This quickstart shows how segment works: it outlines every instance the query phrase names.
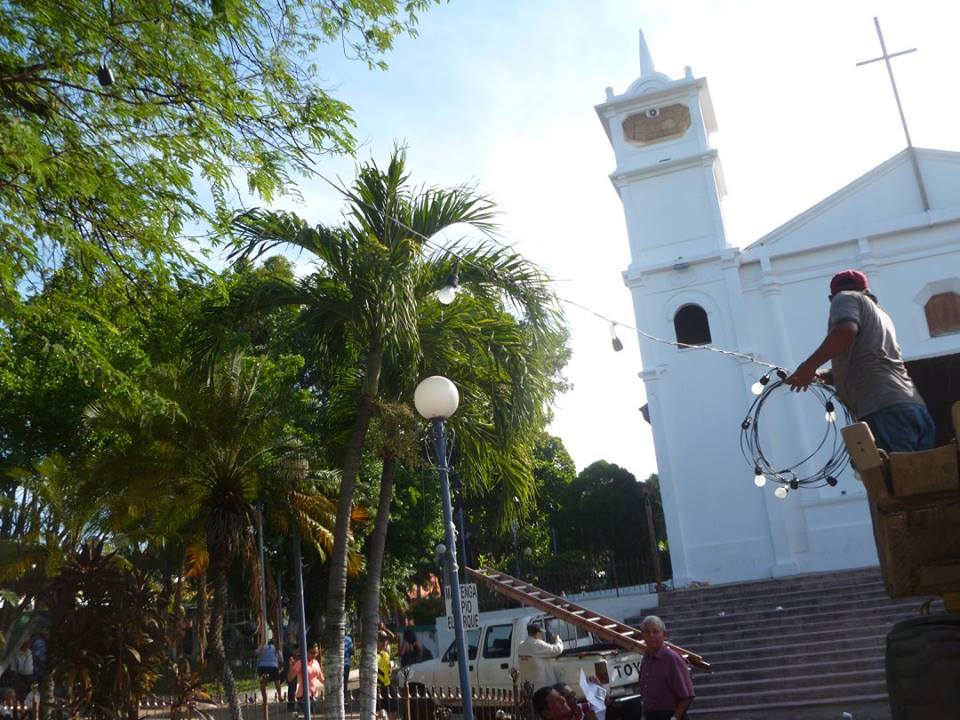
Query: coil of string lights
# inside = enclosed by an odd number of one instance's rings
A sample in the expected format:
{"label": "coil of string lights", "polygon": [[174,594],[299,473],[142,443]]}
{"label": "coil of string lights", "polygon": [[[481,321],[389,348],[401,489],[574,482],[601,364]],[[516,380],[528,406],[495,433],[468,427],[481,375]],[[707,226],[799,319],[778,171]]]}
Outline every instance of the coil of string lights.
{"label": "coil of string lights", "polygon": [[[787,372],[781,368],[775,368],[762,376],[752,389],[758,395],[750,407],[741,425],[740,445],[742,454],[755,473],[754,482],[759,487],[764,487],[768,480],[778,485],[774,494],[781,499],[785,498],[790,490],[837,485],[837,477],[849,464],[849,458],[839,429],[856,421],[840,400],[833,388],[820,382],[812,383],[807,390],[823,405],[825,424],[823,435],[815,449],[805,457],[789,467],[780,467],[772,462],[761,447],[760,436],[761,413],[765,404],[773,394],[782,388],[785,393],[792,389],[786,382]],[[826,448],[828,452],[827,458],[823,465],[809,475],[799,475],[799,469]],[[838,424],[838,416],[842,417],[843,422]]]}

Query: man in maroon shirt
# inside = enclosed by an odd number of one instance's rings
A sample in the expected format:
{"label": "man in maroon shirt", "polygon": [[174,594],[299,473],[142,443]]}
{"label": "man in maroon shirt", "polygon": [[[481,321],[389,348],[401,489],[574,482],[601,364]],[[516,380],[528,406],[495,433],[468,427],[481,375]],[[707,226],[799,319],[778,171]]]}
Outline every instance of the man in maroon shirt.
{"label": "man in maroon shirt", "polygon": [[640,668],[640,693],[643,699],[643,717],[647,720],[682,720],[695,695],[689,671],[683,658],[665,645],[666,633],[664,623],[659,617],[651,615],[643,619],[641,626],[641,636],[646,645],[646,650]]}

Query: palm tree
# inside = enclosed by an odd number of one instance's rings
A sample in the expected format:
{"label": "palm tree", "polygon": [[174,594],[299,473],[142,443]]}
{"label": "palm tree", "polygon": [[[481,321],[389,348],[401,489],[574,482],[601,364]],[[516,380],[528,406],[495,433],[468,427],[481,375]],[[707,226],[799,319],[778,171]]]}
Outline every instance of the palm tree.
{"label": "palm tree", "polygon": [[[309,226],[293,214],[255,211],[237,217],[236,228],[243,242],[232,257],[239,262],[258,257],[283,244],[314,254],[319,265],[314,273],[298,281],[269,280],[233,298],[227,311],[240,314],[288,305],[301,306],[301,325],[312,340],[312,361],[344,367],[344,360],[355,359],[358,373],[351,425],[343,451],[334,543],[330,556],[325,638],[328,685],[341,689],[349,519],[363,448],[378,396],[385,354],[391,352],[408,357],[419,357],[420,338],[418,324],[417,269],[425,254],[424,240],[455,224],[465,223],[486,231],[492,229],[494,209],[489,199],[466,187],[447,189],[410,187],[404,152],[397,150],[383,171],[373,161],[360,166],[354,186],[346,191],[347,203],[342,226]],[[493,295],[505,294],[514,302],[544,292],[539,277],[522,276],[501,286],[498,279],[488,277],[477,284]],[[331,720],[343,720],[343,697],[340,691],[327,693],[325,713]],[[405,372],[411,380],[418,370],[414,364]]]}
{"label": "palm tree", "polygon": [[[435,291],[453,269],[447,253],[425,258],[417,268],[419,356],[409,357],[387,353],[381,381],[382,406],[391,410],[379,416],[383,439],[381,453],[382,467],[378,510],[372,534],[367,538],[367,573],[360,599],[360,613],[363,629],[360,673],[362,718],[373,718],[375,710],[376,671],[375,656],[381,592],[381,573],[389,520],[393,481],[397,466],[419,450],[402,440],[420,436],[412,401],[416,378],[438,373],[454,377],[464,396],[463,410],[451,423],[461,444],[458,469],[472,491],[487,493],[497,486],[502,496],[533,499],[532,456],[535,436],[547,420],[553,392],[552,367],[539,355],[548,335],[558,333],[551,310],[552,298],[546,288],[534,293],[539,273],[511,251],[485,241],[471,249],[457,248],[458,261],[469,268],[457,300],[452,306],[443,306],[435,299]],[[491,279],[527,289],[518,308],[529,322],[505,310],[506,297],[491,286]],[[503,509],[513,513],[516,504],[509,502]]]}
{"label": "palm tree", "polygon": [[238,354],[215,366],[209,376],[182,367],[157,374],[153,408],[127,407],[111,401],[93,405],[87,414],[100,431],[111,431],[123,440],[99,458],[92,478],[94,487],[98,484],[114,525],[132,518],[161,537],[185,536],[188,557],[212,578],[213,592],[211,651],[219,666],[234,720],[241,718],[234,680],[223,642],[224,619],[229,598],[228,578],[232,563],[241,558],[253,583],[258,582],[257,557],[250,529],[255,519],[253,506],[271,456],[281,452],[291,440],[283,431],[283,416],[275,389],[260,386],[264,362]]}

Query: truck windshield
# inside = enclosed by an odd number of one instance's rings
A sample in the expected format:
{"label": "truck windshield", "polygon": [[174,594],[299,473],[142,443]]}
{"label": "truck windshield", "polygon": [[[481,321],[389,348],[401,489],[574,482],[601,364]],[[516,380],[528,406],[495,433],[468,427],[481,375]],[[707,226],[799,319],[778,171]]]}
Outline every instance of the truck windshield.
{"label": "truck windshield", "polygon": [[[468,659],[472,660],[476,659],[479,642],[480,633],[479,629],[466,631],[466,640],[468,647]],[[442,660],[445,662],[453,662],[457,661],[457,654],[456,641],[453,641],[444,654]]]}

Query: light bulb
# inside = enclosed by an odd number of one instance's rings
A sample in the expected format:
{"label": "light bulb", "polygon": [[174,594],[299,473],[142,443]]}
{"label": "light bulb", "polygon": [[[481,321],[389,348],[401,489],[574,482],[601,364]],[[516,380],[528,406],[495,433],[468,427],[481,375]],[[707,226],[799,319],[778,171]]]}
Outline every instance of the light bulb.
{"label": "light bulb", "polygon": [[757,474],[754,478],[754,482],[757,487],[760,488],[764,487],[767,481],[766,477],[762,474]]}
{"label": "light bulb", "polygon": [[751,386],[751,390],[754,395],[759,395],[763,392],[764,386],[758,381]]}
{"label": "light bulb", "polygon": [[445,305],[448,305],[455,301],[457,289],[455,286],[447,284],[437,292],[437,298],[439,302]]}
{"label": "light bulb", "polygon": [[834,423],[836,420],[836,415],[835,411],[831,410],[825,413],[825,418],[828,423]]}
{"label": "light bulb", "polygon": [[776,488],[774,494],[777,498],[782,499],[786,498],[788,494],[788,490],[785,486],[781,486]]}

